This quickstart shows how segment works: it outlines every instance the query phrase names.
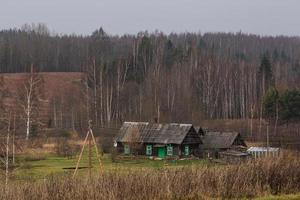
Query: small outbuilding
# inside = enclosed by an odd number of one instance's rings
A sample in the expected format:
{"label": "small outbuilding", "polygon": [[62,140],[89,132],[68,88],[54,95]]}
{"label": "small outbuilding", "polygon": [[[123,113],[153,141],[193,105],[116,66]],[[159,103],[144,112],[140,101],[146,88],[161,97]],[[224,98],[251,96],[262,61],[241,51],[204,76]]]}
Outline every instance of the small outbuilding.
{"label": "small outbuilding", "polygon": [[199,148],[203,153],[203,157],[214,158],[219,158],[219,153],[224,151],[231,150],[241,151],[246,150],[246,144],[240,134],[241,133],[235,132],[211,132],[207,131],[209,132],[205,132],[203,136],[201,136],[201,137],[203,144],[200,144]]}
{"label": "small outbuilding", "polygon": [[248,153],[234,150],[229,150],[221,152],[219,154],[219,159],[227,163],[235,164],[240,163],[245,161],[249,158],[249,154]]}
{"label": "small outbuilding", "polygon": [[256,158],[269,157],[267,156],[271,157],[275,157],[279,156],[280,152],[280,149],[279,148],[269,147],[251,147],[246,151],[251,155],[252,155],[253,158],[258,159]]}
{"label": "small outbuilding", "polygon": [[152,156],[163,158],[170,156],[187,156],[194,155],[197,153],[199,145],[203,143],[199,135],[194,128],[192,124],[183,124],[173,123],[163,124],[143,122],[124,122],[115,140],[115,145],[119,153]]}

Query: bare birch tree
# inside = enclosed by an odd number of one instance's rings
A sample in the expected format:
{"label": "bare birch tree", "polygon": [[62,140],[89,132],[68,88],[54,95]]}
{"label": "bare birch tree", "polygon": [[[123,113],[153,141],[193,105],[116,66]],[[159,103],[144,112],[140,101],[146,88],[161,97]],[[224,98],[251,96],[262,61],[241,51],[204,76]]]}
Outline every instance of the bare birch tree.
{"label": "bare birch tree", "polygon": [[41,123],[40,119],[38,118],[39,116],[39,108],[41,104],[42,100],[43,90],[43,79],[37,71],[35,71],[33,65],[31,65],[30,73],[26,74],[26,77],[21,88],[20,87],[17,96],[18,94],[19,105],[21,106],[22,110],[22,111],[21,115],[25,122],[26,132],[26,140],[28,140],[30,136],[31,128],[32,124],[34,123],[38,125]]}

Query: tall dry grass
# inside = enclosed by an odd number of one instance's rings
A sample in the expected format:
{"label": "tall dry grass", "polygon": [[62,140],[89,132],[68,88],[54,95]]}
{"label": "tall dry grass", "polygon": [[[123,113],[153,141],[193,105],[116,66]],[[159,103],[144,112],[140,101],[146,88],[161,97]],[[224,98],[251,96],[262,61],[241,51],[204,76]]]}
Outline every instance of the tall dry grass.
{"label": "tall dry grass", "polygon": [[72,179],[69,177],[51,177],[44,181],[20,183],[11,183],[6,193],[2,184],[0,191],[0,199],[11,200],[47,200],[100,199],[110,200],[111,199],[201,199],[218,198],[222,199],[227,198],[248,198],[272,194],[278,194],[295,193],[300,192],[300,161],[298,156],[292,155],[282,155],[281,157],[264,159],[239,165],[204,167],[191,166],[182,168],[150,169],[114,172],[107,172],[102,176],[93,178],[91,181],[82,178]]}

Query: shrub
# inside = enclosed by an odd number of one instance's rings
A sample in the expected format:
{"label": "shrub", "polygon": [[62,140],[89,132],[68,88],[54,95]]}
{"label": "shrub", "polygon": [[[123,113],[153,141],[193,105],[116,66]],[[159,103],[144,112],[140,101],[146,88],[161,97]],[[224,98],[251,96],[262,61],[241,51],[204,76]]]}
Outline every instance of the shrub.
{"label": "shrub", "polygon": [[22,166],[21,164],[20,168],[25,169],[31,169],[32,167],[33,166],[29,163],[25,162],[26,163],[22,163]]}
{"label": "shrub", "polygon": [[112,147],[110,151],[110,157],[112,162],[116,162],[117,155],[117,151],[116,147]]}
{"label": "shrub", "polygon": [[58,138],[56,144],[56,151],[57,155],[66,157],[70,158],[74,155],[79,151],[80,147],[79,145],[71,144],[69,140],[66,138]]}

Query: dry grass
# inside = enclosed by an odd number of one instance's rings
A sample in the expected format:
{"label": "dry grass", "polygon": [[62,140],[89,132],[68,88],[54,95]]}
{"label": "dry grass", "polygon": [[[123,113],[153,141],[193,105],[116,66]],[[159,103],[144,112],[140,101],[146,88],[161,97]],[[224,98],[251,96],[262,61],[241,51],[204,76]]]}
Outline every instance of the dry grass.
{"label": "dry grass", "polygon": [[95,177],[90,181],[84,178],[71,179],[70,177],[51,177],[43,181],[20,183],[14,183],[9,186],[6,193],[2,184],[0,191],[0,199],[15,200],[22,199],[42,200],[58,199],[56,200],[86,199],[179,199],[240,198],[250,198],[259,196],[296,193],[300,193],[300,161],[297,155],[284,155],[275,159],[267,159],[236,165],[209,167],[186,167],[173,169],[167,168],[158,170],[150,169],[128,171],[120,173],[112,172],[108,172],[101,176]]}

